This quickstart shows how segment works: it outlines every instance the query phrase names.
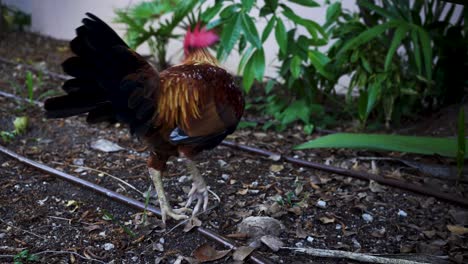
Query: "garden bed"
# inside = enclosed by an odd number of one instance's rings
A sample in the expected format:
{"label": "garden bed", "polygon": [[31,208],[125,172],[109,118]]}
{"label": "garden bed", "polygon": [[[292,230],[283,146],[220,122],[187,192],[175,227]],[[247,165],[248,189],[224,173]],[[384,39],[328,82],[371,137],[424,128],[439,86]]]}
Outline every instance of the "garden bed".
{"label": "garden bed", "polygon": [[[450,227],[467,225],[467,210],[430,197],[364,181],[301,167],[284,162],[221,146],[197,156],[200,169],[212,190],[220,196],[221,202],[214,209],[199,217],[203,225],[225,236],[238,234],[237,225],[248,216],[269,216],[281,221],[285,228],[279,236],[287,247],[309,247],[381,254],[419,253],[445,256],[451,260],[461,263],[468,260],[467,236],[458,234]],[[193,251],[208,241],[194,232],[183,232],[183,226],[168,232],[175,223],[170,221],[167,231],[162,230],[160,223],[155,216],[150,215],[145,225],[140,223],[143,213],[38,171],[0,154],[0,261],[11,262],[11,257],[25,250],[36,254],[42,262],[50,263],[68,261],[86,262],[90,259],[127,263],[163,261],[171,263],[181,256],[193,258]],[[20,154],[141,201],[145,200],[144,196],[112,178],[109,174],[126,181],[141,192],[147,191],[151,183],[147,175],[146,160],[148,153],[138,141],[130,136],[127,128],[117,125],[88,125],[82,116],[61,120],[45,120],[42,108],[9,98],[0,97],[0,130],[12,130],[14,117],[27,116],[30,123],[26,133],[2,144]],[[383,153],[337,150],[291,151],[292,147],[316,136],[306,136],[298,126],[281,132],[246,129],[237,130],[229,139],[244,145],[254,146],[312,161],[350,169],[361,170],[467,197],[466,185],[458,186],[406,170],[399,163],[359,157],[383,157]],[[66,43],[28,33],[10,33],[0,44],[0,57],[60,73],[58,65],[70,54]],[[184,202],[190,185],[185,179],[188,174],[182,161],[174,157],[168,164],[168,176],[165,180],[166,190],[173,205]],[[26,97],[24,85],[26,69],[0,62],[0,90]],[[350,261],[312,257],[286,250],[273,252],[264,245],[255,251],[277,263],[347,263]],[[44,74],[39,88],[34,91],[34,99],[51,90],[60,92],[60,81]],[[89,146],[98,139],[105,139],[120,145],[124,150],[112,153],[100,152]],[[391,153],[390,157],[405,158],[446,166],[450,162],[444,158],[421,157]],[[440,135],[451,133],[451,125],[441,132],[438,128],[430,130]],[[230,263],[231,259],[223,258],[215,263]],[[412,131],[421,131],[426,124],[422,123]],[[236,238],[238,244],[247,244],[246,239]],[[324,201],[326,206],[317,206],[318,201]],[[248,117],[255,117],[255,113],[248,113]],[[211,205],[217,203],[210,197]]]}

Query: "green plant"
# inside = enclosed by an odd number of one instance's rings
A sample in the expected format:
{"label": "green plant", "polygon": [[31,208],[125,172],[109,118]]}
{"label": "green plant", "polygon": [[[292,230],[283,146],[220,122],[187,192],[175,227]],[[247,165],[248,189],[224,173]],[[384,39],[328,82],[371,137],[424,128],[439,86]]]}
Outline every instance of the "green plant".
{"label": "green plant", "polygon": [[468,139],[463,138],[458,140],[458,145],[456,139],[448,138],[424,137],[393,135],[362,134],[336,133],[318,138],[295,147],[295,149],[324,148],[341,148],[364,149],[370,149],[386,151],[394,151],[429,155],[437,154],[443,156],[455,158],[457,157],[462,161],[468,157],[468,153],[461,151],[459,146],[466,143]]}
{"label": "green plant", "polygon": [[173,31],[181,25],[185,18],[189,16],[194,8],[204,1],[192,0],[187,1],[179,0],[155,0],[148,2],[141,2],[127,9],[120,9],[116,10],[117,17],[114,21],[128,25],[127,26],[126,39],[130,47],[135,49],[147,41],[160,69],[164,69],[168,67],[169,63],[167,60],[167,46],[170,39],[177,39],[181,37]]}
{"label": "green plant", "polygon": [[13,30],[20,31],[24,31],[26,27],[30,26],[31,22],[31,16],[13,7],[5,5],[0,2],[0,32]]}
{"label": "green plant", "polygon": [[29,120],[28,117],[24,116],[22,117],[17,117],[13,122],[13,124],[14,130],[10,131],[0,131],[0,136],[3,141],[7,143],[14,139],[15,137],[24,133],[25,133],[28,125]]}
{"label": "green plant", "polygon": [[125,226],[117,219],[111,214],[105,210],[103,210],[103,219],[107,221],[111,221],[112,223],[116,224],[126,232],[127,234],[128,235],[133,238],[136,237],[136,234],[131,230]]}
{"label": "green plant", "polygon": [[23,250],[14,256],[14,264],[21,264],[24,262],[35,262],[39,261],[39,260],[38,256],[31,253],[26,249],[27,250]]}
{"label": "green plant", "polygon": [[[468,43],[463,27],[463,12],[455,12],[455,5],[434,0],[426,1],[383,0],[378,3],[371,0],[359,0],[360,13],[352,13],[341,10],[335,20],[327,22],[335,43],[328,52],[331,62],[328,66],[338,77],[348,74],[352,75],[348,91],[348,103],[353,103],[351,95],[358,88],[359,96],[357,102],[358,116],[364,127],[371,113],[376,112],[376,117],[383,117],[388,127],[392,120],[397,120],[402,116],[411,116],[423,109],[439,107],[445,103],[453,103],[455,98],[462,99],[463,86],[468,80],[464,75],[458,73],[466,71],[468,59],[467,47]],[[442,10],[448,10],[447,14]]]}

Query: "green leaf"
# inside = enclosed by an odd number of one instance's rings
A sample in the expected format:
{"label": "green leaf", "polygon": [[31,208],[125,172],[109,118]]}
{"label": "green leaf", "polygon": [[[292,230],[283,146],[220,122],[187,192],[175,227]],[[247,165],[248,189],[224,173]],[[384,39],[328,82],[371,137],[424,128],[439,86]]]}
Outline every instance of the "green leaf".
{"label": "green leaf", "polygon": [[241,3],[242,1],[242,6],[244,10],[244,12],[248,12],[252,9],[254,2],[254,0],[242,0]]}
{"label": "green leaf", "polygon": [[242,20],[240,15],[236,14],[224,24],[227,25],[223,28],[223,32],[222,32],[220,41],[222,46],[223,51],[227,54],[229,54],[233,48],[235,44],[239,38],[241,34],[242,27],[241,26],[241,20]]}
{"label": "green leaf", "polygon": [[14,127],[14,132],[16,135],[20,135],[27,131],[26,130],[28,126],[29,120],[27,116],[22,116],[24,117],[18,117],[13,121]]}
{"label": "green leaf", "polygon": [[458,127],[457,148],[457,155],[456,153],[457,160],[458,176],[460,180],[463,175],[462,174],[462,173],[464,165],[464,159],[467,154],[466,151],[466,145],[467,145],[465,137],[465,113],[463,105],[460,109],[458,117]]}
{"label": "green leaf", "polygon": [[291,75],[292,73],[293,78],[297,79],[300,75],[301,71],[302,61],[300,57],[296,55],[292,58],[292,59],[290,67]]}
{"label": "green leaf", "polygon": [[242,72],[246,65],[246,64],[252,55],[255,50],[255,48],[254,47],[250,45],[247,49],[243,54],[239,63],[238,70],[237,70],[239,74]]}
{"label": "green leaf", "polygon": [[331,60],[324,54],[317,50],[310,50],[308,54],[309,60],[310,58],[311,63],[317,71],[318,72],[322,75],[328,79],[334,79],[334,78],[333,74],[327,71],[325,67]]}
{"label": "green leaf", "polygon": [[341,2],[334,2],[327,8],[326,15],[326,23],[324,27],[327,27],[337,20],[340,15],[342,11],[342,9]]}
{"label": "green leaf", "polygon": [[273,16],[269,21],[266,26],[264,30],[263,31],[261,40],[263,44],[267,39],[271,33],[275,24],[276,20],[276,16]]}
{"label": "green leaf", "polygon": [[372,68],[368,60],[363,56],[360,57],[361,63],[361,64],[365,70],[369,73],[372,73]]}
{"label": "green leaf", "polygon": [[258,32],[254,23],[251,17],[243,13],[241,14],[242,20],[242,26],[244,33],[244,35],[249,42],[254,45],[257,49],[261,49],[262,47],[262,43],[260,40]]}
{"label": "green leaf", "polygon": [[368,95],[367,91],[361,91],[358,100],[358,114],[361,121],[361,122],[365,123],[365,122],[367,119],[367,109]]}
{"label": "green leaf", "polygon": [[275,83],[275,80],[272,79],[268,81],[265,87],[265,93],[268,94],[271,92],[274,87]]}
{"label": "green leaf", "polygon": [[249,92],[251,88],[255,78],[254,67],[254,56],[252,55],[248,60],[244,68],[243,74],[243,78],[242,82],[244,90],[247,94]]}
{"label": "green leaf", "polygon": [[420,28],[419,27],[418,32],[421,43],[423,57],[425,65],[426,75],[427,80],[432,80],[432,63],[433,59],[432,54],[431,40],[429,35],[424,29]]}
{"label": "green leaf", "polygon": [[251,127],[256,127],[258,123],[257,122],[247,121],[240,121],[237,127],[237,129],[241,129]]}
{"label": "green leaf", "polygon": [[[403,152],[430,155],[434,155],[435,154],[448,157],[455,157],[457,150],[457,144],[456,139],[448,138],[425,137],[390,135],[366,134],[337,133],[337,134],[328,135],[302,144],[294,148],[297,149],[322,148],[341,148],[366,149]],[[467,152],[464,158],[468,158]],[[465,139],[465,145],[468,140]]]}
{"label": "green leaf", "polygon": [[375,38],[381,36],[384,32],[390,28],[397,26],[399,24],[395,21],[391,21],[384,23],[371,28],[364,31],[346,43],[338,53],[342,53],[348,50],[354,49],[359,46],[370,41]]}
{"label": "green leaf", "polygon": [[411,37],[413,45],[414,51],[413,51],[415,59],[415,63],[417,70],[418,74],[421,75],[422,73],[422,66],[421,51],[420,47],[418,34],[416,29],[413,29],[411,33]]}
{"label": "green leaf", "polygon": [[358,0],[358,5],[359,5],[369,10],[370,11],[376,12],[378,14],[390,20],[400,18],[402,17],[396,16],[391,12],[386,9],[371,3],[366,0]]}
{"label": "green leaf", "polygon": [[296,24],[304,26],[314,40],[318,40],[320,39],[318,35],[319,32],[321,34],[324,39],[328,38],[327,34],[323,28],[317,23],[316,22],[311,20],[305,19],[295,14],[293,10],[284,6],[283,7],[284,11],[283,12],[284,15]]}
{"label": "green leaf", "polygon": [[278,19],[276,25],[275,30],[275,34],[276,40],[280,48],[281,53],[283,54],[287,54],[287,50],[288,38],[286,29],[281,19]]}
{"label": "green leaf", "polygon": [[223,2],[218,2],[213,6],[211,7],[206,9],[202,14],[201,17],[202,21],[206,23],[211,21],[219,12],[223,6],[222,3]]}
{"label": "green leaf", "polygon": [[237,4],[235,5],[230,5],[224,8],[220,13],[220,17],[223,19],[227,19],[234,15],[240,16],[238,10],[240,6],[241,5]]}
{"label": "green leaf", "polygon": [[367,103],[366,110],[366,117],[369,116],[369,115],[374,107],[380,96],[382,88],[381,82],[374,82],[370,87],[368,93]]}
{"label": "green leaf", "polygon": [[319,7],[320,5],[316,2],[312,0],[289,0],[289,1],[303,6],[312,7]]}
{"label": "green leaf", "polygon": [[395,33],[389,49],[386,56],[384,69],[386,70],[384,71],[388,71],[394,54],[400,45],[403,39],[406,35],[409,29],[409,27],[405,25],[401,25],[403,26],[398,27]]}
{"label": "green leaf", "polygon": [[304,126],[304,132],[309,135],[314,131],[315,126],[312,124],[308,124]]}
{"label": "green leaf", "polygon": [[306,124],[310,123],[309,122],[310,117],[311,113],[311,108],[309,107],[308,106],[304,100],[297,100],[290,104],[281,114],[281,122],[284,126],[285,125],[289,124],[299,119],[302,121]]}
{"label": "green leaf", "polygon": [[262,49],[257,49],[252,56],[253,62],[253,68],[255,79],[256,79],[261,82],[263,81],[263,79],[265,68],[265,57],[264,50]]}

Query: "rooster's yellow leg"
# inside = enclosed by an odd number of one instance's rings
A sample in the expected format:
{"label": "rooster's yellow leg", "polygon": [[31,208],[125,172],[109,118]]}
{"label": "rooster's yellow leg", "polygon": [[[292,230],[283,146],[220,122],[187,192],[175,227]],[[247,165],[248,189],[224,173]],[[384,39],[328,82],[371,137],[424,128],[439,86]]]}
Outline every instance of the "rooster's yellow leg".
{"label": "rooster's yellow leg", "polygon": [[181,220],[190,218],[186,215],[180,213],[187,210],[186,208],[178,209],[173,209],[170,205],[167,199],[164,189],[161,175],[161,171],[151,168],[149,168],[150,179],[151,178],[153,182],[157,193],[161,211],[162,220],[164,225],[168,216],[176,220]]}
{"label": "rooster's yellow leg", "polygon": [[198,213],[202,205],[203,211],[206,211],[208,206],[208,188],[204,179],[196,166],[195,162],[190,159],[187,159],[187,167],[191,175],[192,183],[192,187],[188,195],[188,200],[185,206],[186,207],[190,206],[194,200],[198,200],[192,212],[192,216]]}

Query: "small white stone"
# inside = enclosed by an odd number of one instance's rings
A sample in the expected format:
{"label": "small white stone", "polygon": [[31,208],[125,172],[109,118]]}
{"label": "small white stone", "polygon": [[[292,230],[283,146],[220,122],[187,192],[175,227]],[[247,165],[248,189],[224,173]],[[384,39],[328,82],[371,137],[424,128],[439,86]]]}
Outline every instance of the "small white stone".
{"label": "small white stone", "polygon": [[183,183],[187,181],[189,177],[185,175],[183,176],[182,176],[178,179],[179,183]]}
{"label": "small white stone", "polygon": [[218,160],[218,163],[220,167],[224,167],[227,166],[227,162],[226,162],[223,160]]}
{"label": "small white stone", "polygon": [[254,188],[258,187],[258,183],[259,185],[258,181],[255,181],[251,183],[251,187]]}
{"label": "small white stone", "polygon": [[162,236],[159,240],[160,243],[163,244],[165,243],[165,240]]}
{"label": "small white stone", "polygon": [[314,238],[310,236],[307,236],[306,240],[308,241],[306,242],[312,243],[314,240]]}
{"label": "small white stone", "polygon": [[398,215],[399,217],[403,217],[403,218],[408,216],[408,214],[404,211],[400,209],[399,208]]}
{"label": "small white stone", "polygon": [[373,221],[373,219],[372,215],[365,213],[363,215],[362,213],[362,218],[365,222],[369,223]]}
{"label": "small white stone", "polygon": [[2,239],[7,235],[5,233],[0,233],[0,239]]}
{"label": "small white stone", "polygon": [[342,228],[341,224],[336,224],[335,230],[336,229],[337,230],[341,230]]}
{"label": "small white stone", "polygon": [[138,257],[136,256],[134,256],[130,259],[134,262],[136,262],[138,259]]}
{"label": "small white stone", "polygon": [[110,243],[105,243],[103,246],[104,250],[108,251],[113,249],[115,248],[114,244]]}
{"label": "small white stone", "polygon": [[222,174],[222,176],[221,176],[223,180],[228,181],[230,177],[228,174]]}
{"label": "small white stone", "polygon": [[297,242],[296,244],[295,242],[295,246],[299,248],[302,248],[304,246],[302,242]]}
{"label": "small white stone", "polygon": [[321,200],[317,201],[317,202],[316,206],[320,208],[326,208],[327,205],[325,201]]}
{"label": "small white stone", "polygon": [[106,233],[107,232],[103,231],[99,233],[99,236],[104,237],[106,236]]}

